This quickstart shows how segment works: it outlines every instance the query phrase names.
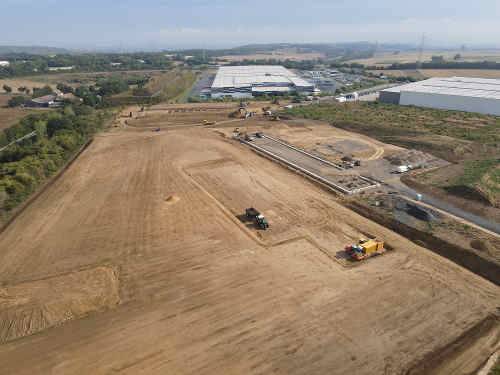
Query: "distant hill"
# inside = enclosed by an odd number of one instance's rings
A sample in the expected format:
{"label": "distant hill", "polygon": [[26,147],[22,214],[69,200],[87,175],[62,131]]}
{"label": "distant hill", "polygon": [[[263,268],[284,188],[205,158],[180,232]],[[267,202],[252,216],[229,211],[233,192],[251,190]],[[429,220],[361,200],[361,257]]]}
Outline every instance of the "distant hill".
{"label": "distant hill", "polygon": [[53,47],[39,46],[0,46],[0,55],[17,54],[23,54],[42,55],[63,54],[67,54],[71,52],[66,49]]}
{"label": "distant hill", "polygon": [[323,54],[328,58],[336,59],[341,58],[345,60],[357,58],[364,58],[371,57],[375,51],[402,51],[414,49],[412,46],[399,44],[378,44],[367,42],[354,42],[350,43],[280,43],[258,44],[251,44],[225,49],[215,49],[203,51],[199,49],[191,49],[178,51],[183,54],[191,54],[196,56],[202,54],[212,57],[234,55],[243,55],[264,54],[277,51],[294,50],[298,53],[319,53]]}

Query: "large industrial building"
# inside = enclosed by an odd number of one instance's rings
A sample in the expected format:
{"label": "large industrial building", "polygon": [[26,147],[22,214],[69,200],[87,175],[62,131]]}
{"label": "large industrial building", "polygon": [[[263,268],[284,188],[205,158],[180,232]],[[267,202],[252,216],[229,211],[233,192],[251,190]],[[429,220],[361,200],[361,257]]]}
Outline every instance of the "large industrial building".
{"label": "large industrial building", "polygon": [[211,98],[218,98],[230,97],[235,98],[248,98],[261,95],[280,95],[296,92],[306,95],[312,95],[315,91],[315,85],[299,77],[295,74],[282,66],[227,66],[225,67],[220,67],[211,88]]}
{"label": "large industrial building", "polygon": [[379,101],[386,103],[390,103],[404,105],[410,105],[440,109],[482,113],[500,116],[500,80],[496,79],[469,78],[459,77],[452,77],[450,78],[433,78],[422,81],[383,90],[380,93]]}

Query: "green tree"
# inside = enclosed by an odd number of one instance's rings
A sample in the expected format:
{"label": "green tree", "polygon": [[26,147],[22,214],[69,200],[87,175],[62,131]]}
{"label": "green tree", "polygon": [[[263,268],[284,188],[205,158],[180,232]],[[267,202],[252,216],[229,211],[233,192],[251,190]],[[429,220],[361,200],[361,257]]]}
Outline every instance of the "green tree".
{"label": "green tree", "polygon": [[96,83],[99,88],[99,94],[103,96],[119,94],[120,93],[128,90],[129,87],[126,81],[118,77],[111,77],[111,78],[100,80]]}
{"label": "green tree", "polygon": [[62,83],[58,83],[56,87],[57,89],[66,94],[69,93],[74,93],[74,88],[66,84]]}
{"label": "green tree", "polygon": [[12,88],[9,86],[5,84],[3,85],[3,89],[6,93],[10,93],[12,92]]}
{"label": "green tree", "polygon": [[25,96],[17,95],[13,97],[8,101],[7,105],[12,108],[15,107],[25,104],[26,100]]}
{"label": "green tree", "polygon": [[41,97],[47,95],[53,94],[54,92],[50,86],[47,85],[41,88],[33,88],[33,98],[36,98]]}
{"label": "green tree", "polygon": [[64,130],[69,130],[73,129],[73,126],[72,117],[59,115],[53,117],[48,120],[47,125],[47,134],[49,137],[53,137],[57,132]]}

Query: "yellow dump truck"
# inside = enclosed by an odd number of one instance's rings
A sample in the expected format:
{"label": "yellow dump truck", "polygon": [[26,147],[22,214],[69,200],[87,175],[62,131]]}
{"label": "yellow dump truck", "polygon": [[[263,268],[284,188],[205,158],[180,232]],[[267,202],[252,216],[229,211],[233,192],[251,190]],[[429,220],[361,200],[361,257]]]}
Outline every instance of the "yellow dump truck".
{"label": "yellow dump truck", "polygon": [[384,242],[373,239],[365,240],[367,239],[361,239],[358,244],[350,245],[345,248],[346,253],[354,260],[359,261],[369,258],[369,257],[381,254],[385,252]]}

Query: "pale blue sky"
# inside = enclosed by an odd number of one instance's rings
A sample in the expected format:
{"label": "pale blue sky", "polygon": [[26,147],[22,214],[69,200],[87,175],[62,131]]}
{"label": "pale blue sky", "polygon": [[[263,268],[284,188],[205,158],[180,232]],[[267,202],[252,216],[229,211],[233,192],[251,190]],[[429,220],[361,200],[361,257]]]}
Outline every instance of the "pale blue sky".
{"label": "pale blue sky", "polygon": [[430,44],[479,44],[500,46],[500,0],[369,0],[311,0],[307,1],[291,0],[129,0],[118,1],[102,0],[0,0],[0,44],[23,45],[42,45],[84,48],[122,47],[127,48],[223,47],[252,43],[279,42],[330,42],[361,41],[400,42],[417,44],[424,31]]}

